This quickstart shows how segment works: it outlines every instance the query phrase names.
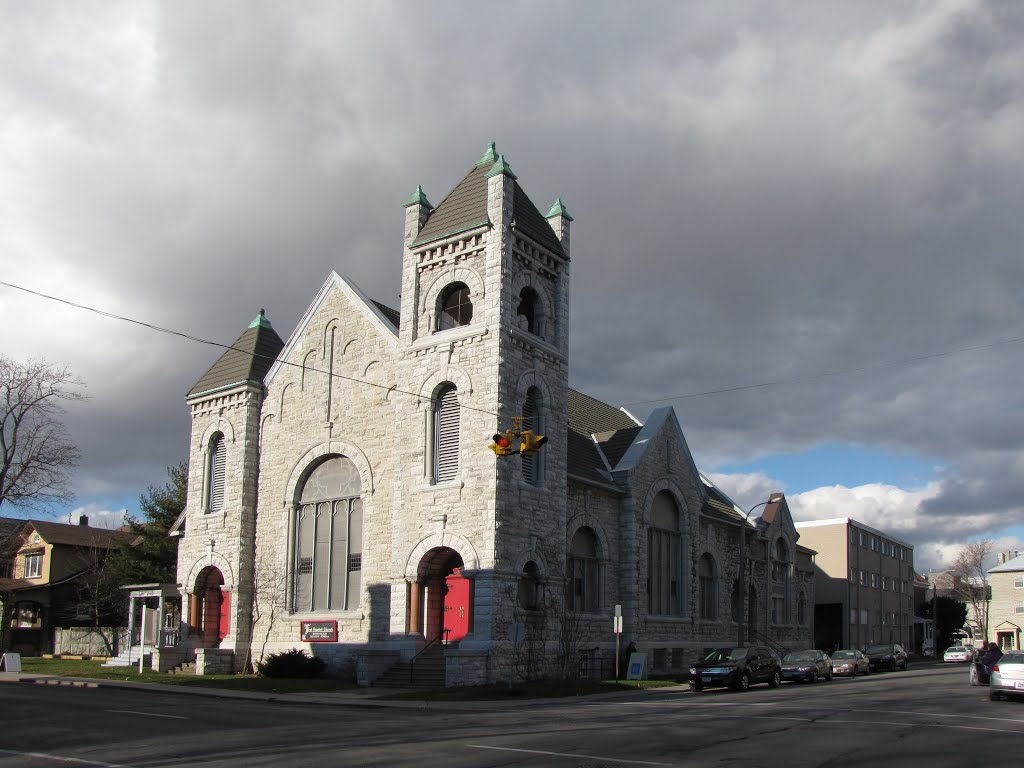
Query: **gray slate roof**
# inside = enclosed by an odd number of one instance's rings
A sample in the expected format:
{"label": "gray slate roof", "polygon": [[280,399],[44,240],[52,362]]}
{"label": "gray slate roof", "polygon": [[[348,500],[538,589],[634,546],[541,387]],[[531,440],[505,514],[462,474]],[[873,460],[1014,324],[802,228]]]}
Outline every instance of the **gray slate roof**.
{"label": "gray slate roof", "polygon": [[989,569],[989,573],[1010,572],[1024,571],[1024,555],[1018,555],[1018,556],[995,566]]}
{"label": "gray slate roof", "polygon": [[[489,163],[475,165],[430,214],[412,246],[416,246],[453,235],[477,227],[491,224],[487,210],[487,176],[493,165]],[[512,215],[517,229],[555,254],[564,255],[561,245],[550,224],[530,200],[517,181],[513,181],[514,187]]]}
{"label": "gray slate roof", "polygon": [[218,390],[248,382],[261,383],[263,379],[283,347],[284,343],[264,316],[262,309],[260,313],[238,339],[225,351],[188,392],[188,397]]}

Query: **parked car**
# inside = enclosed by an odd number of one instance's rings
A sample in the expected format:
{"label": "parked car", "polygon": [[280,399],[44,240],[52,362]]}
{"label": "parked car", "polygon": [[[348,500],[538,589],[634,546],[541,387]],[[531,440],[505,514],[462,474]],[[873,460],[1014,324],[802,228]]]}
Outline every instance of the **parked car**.
{"label": "parked car", "polygon": [[943,658],[944,662],[964,663],[973,661],[974,656],[974,652],[973,648],[962,646],[951,646],[944,651]]}
{"label": "parked car", "polygon": [[867,647],[864,652],[868,658],[871,671],[876,671],[882,669],[893,671],[900,669],[906,670],[909,665],[908,655],[900,644],[874,644]]}
{"label": "parked car", "polygon": [[991,700],[997,700],[1005,696],[1024,696],[1024,651],[1018,650],[1013,650],[1005,652],[992,669],[989,681],[990,695]]}
{"label": "parked car", "polygon": [[819,650],[790,651],[782,659],[781,671],[783,680],[791,680],[795,682],[807,681],[813,683],[822,678],[828,681],[832,680],[833,674],[831,657]]}
{"label": "parked car", "polygon": [[836,650],[831,656],[832,662],[832,671],[834,675],[847,675],[854,677],[860,674],[869,674],[870,670],[870,663],[868,659],[861,651],[852,649],[848,650]]}
{"label": "parked car", "polygon": [[767,648],[758,646],[745,647],[719,648],[708,653],[689,669],[689,684],[692,691],[700,691],[707,687],[730,687],[736,690],[747,690],[750,685],[763,682],[776,689],[781,683],[781,662],[777,655]]}

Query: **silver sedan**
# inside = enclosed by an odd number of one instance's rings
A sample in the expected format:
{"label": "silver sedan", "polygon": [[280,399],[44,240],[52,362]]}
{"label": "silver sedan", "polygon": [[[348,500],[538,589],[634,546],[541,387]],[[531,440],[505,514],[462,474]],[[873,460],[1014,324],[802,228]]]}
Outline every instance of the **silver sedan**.
{"label": "silver sedan", "polygon": [[1012,650],[1005,653],[997,662],[992,670],[989,682],[991,700],[997,700],[1006,696],[1024,696],[1024,651],[1018,650]]}

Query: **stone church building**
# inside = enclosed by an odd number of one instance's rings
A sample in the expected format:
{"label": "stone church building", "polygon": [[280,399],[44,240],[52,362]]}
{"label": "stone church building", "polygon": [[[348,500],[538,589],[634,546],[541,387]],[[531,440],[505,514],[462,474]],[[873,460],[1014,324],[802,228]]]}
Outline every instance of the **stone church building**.
{"label": "stone church building", "polygon": [[[371,686],[396,671],[407,680],[414,656],[449,686],[562,674],[611,675],[614,667],[613,613],[621,606],[621,647],[645,653],[649,672],[683,671],[706,646],[746,642],[810,648],[814,599],[813,552],[801,546],[783,494],[775,494],[750,517],[698,472],[673,409],[659,408],[643,423],[625,411],[568,388],[571,216],[559,199],[542,215],[493,144],[436,208],[418,187],[406,205],[400,308],[386,307],[334,272],[329,275],[289,338],[283,341],[261,312],[186,396],[192,417],[187,508],[179,527],[178,579],[183,596],[183,638],[177,654],[197,660],[199,672],[241,668],[249,658],[298,647],[326,660],[332,670]],[[549,437],[536,456],[498,456],[488,448],[492,436],[516,425]]]}

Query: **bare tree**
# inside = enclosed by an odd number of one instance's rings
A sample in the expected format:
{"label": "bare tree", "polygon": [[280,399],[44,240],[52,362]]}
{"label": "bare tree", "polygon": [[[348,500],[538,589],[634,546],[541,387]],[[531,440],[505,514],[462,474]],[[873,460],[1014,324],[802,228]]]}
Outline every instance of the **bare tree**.
{"label": "bare tree", "polygon": [[951,571],[960,579],[965,600],[970,607],[974,623],[979,627],[983,641],[988,638],[989,608],[989,588],[986,572],[986,563],[991,557],[994,550],[994,544],[992,540],[985,539],[964,544],[958,552],[951,566]]}
{"label": "bare tree", "polygon": [[286,609],[288,574],[286,570],[268,548],[257,549],[253,572],[253,588],[249,632],[249,638],[243,670],[250,673],[254,668],[253,648],[257,626],[263,629],[263,635],[258,659],[262,660],[278,614]]}
{"label": "bare tree", "polygon": [[81,456],[78,449],[70,440],[63,422],[64,403],[84,400],[85,396],[79,389],[85,385],[67,368],[40,359],[20,363],[0,354],[0,479],[0,508],[5,504],[26,509],[45,510],[53,504],[70,501],[73,496],[69,487],[71,470],[77,466]]}

